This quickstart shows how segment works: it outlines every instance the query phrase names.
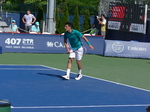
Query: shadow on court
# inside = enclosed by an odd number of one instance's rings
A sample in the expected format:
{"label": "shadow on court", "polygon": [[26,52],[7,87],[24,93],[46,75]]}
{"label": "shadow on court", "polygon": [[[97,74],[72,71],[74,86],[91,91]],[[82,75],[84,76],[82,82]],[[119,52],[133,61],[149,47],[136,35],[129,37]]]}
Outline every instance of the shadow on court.
{"label": "shadow on court", "polygon": [[[59,78],[61,80],[65,80],[67,79],[65,79],[60,75],[53,74],[41,73],[37,73],[40,75],[46,75],[47,76]],[[74,79],[74,77],[70,77],[70,79]],[[69,80],[67,80],[67,81],[68,81]]]}

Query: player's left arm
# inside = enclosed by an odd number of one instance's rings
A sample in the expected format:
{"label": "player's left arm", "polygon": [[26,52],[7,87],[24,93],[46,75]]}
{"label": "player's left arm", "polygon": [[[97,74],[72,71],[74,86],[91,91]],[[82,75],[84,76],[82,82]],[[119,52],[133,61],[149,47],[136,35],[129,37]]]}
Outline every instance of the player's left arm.
{"label": "player's left arm", "polygon": [[31,24],[35,23],[36,19],[36,18],[33,14],[32,17],[33,15],[32,19],[33,17],[33,22],[31,22]]}
{"label": "player's left arm", "polygon": [[36,19],[34,16],[33,21],[32,23],[31,21],[31,24],[35,23]]}
{"label": "player's left arm", "polygon": [[82,37],[91,49],[95,49],[94,48],[89,41],[85,36],[82,36]]}

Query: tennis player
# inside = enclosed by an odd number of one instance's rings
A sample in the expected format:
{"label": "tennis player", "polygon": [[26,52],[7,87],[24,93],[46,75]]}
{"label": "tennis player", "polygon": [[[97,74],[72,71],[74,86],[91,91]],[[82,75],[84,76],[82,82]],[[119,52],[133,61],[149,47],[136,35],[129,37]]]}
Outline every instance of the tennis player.
{"label": "tennis player", "polygon": [[[67,53],[69,53],[69,57],[68,61],[66,74],[63,76],[61,76],[65,79],[69,80],[70,78],[70,73],[72,65],[72,62],[74,58],[76,58],[76,62],[78,67],[78,74],[76,78],[74,79],[79,80],[82,78],[82,67],[81,60],[84,52],[83,45],[81,41],[81,38],[83,38],[91,49],[95,49],[94,48],[90,43],[86,37],[78,31],[73,29],[71,28],[73,28],[72,23],[68,22],[65,25],[65,29],[66,31],[64,35],[64,43]],[[71,48],[70,50],[67,42],[67,38],[68,39],[71,46]]]}

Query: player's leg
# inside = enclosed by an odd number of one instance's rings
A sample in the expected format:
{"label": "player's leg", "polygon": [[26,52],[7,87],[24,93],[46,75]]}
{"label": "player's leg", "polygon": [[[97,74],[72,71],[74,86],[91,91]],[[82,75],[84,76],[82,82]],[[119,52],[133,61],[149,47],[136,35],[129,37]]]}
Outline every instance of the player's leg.
{"label": "player's leg", "polygon": [[82,65],[81,60],[76,60],[76,61],[78,68],[78,76],[74,79],[79,80],[82,78]]}
{"label": "player's leg", "polygon": [[66,74],[69,78],[70,74],[70,70],[71,72],[73,58],[70,58],[68,59],[67,68]]}
{"label": "player's leg", "polygon": [[72,65],[73,58],[69,58],[68,61],[67,65],[67,69],[71,69]]}
{"label": "player's leg", "polygon": [[78,68],[78,76],[74,79],[79,80],[82,78],[82,67],[81,60],[76,60],[76,61]]}
{"label": "player's leg", "polygon": [[78,66],[78,70],[82,70],[82,65],[81,60],[76,60],[77,66]]}
{"label": "player's leg", "polygon": [[72,65],[72,62],[75,57],[75,51],[74,53],[72,49],[71,52],[72,53],[70,53],[68,61],[67,66],[66,74],[63,76],[62,77],[68,80],[70,79],[70,73]]}
{"label": "player's leg", "polygon": [[101,34],[105,40],[106,31],[105,33],[105,31],[101,31]]}
{"label": "player's leg", "polygon": [[30,31],[32,26],[31,24],[29,27],[28,25],[28,30]]}
{"label": "player's leg", "polygon": [[29,26],[25,25],[25,30],[28,31],[28,27]]}
{"label": "player's leg", "polygon": [[78,68],[78,76],[74,79],[79,80],[82,78],[82,63],[81,62],[83,54],[83,47],[79,48],[76,52],[76,61]]}

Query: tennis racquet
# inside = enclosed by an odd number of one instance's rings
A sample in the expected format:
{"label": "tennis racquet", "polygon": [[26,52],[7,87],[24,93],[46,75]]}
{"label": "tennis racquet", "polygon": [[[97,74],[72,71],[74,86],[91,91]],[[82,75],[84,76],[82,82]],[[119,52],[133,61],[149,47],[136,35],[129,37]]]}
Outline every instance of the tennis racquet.
{"label": "tennis racquet", "polygon": [[84,45],[83,48],[83,55],[87,53],[87,49]]}

